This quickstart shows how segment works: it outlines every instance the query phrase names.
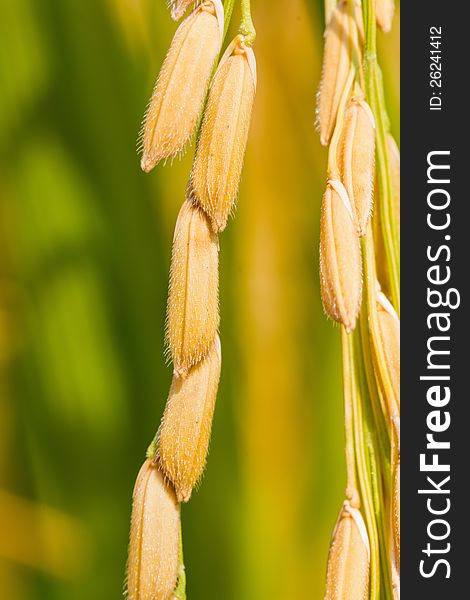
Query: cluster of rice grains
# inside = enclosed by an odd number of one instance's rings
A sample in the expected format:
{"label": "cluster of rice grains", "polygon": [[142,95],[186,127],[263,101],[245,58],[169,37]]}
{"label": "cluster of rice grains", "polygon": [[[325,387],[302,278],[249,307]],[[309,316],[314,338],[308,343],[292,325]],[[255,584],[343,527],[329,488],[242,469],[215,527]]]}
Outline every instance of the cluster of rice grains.
{"label": "cluster of rice grains", "polygon": [[341,0],[327,3],[327,23],[325,35],[322,78],[318,98],[318,126],[322,144],[329,146],[327,182],[322,202],[320,234],[320,281],[324,311],[342,328],[347,480],[346,497],[333,534],[328,562],[325,600],[390,600],[399,598],[399,560],[400,544],[399,521],[399,394],[400,388],[399,341],[399,155],[397,147],[389,132],[376,56],[376,28],[390,29],[393,16],[393,0]]}
{"label": "cluster of rice grains", "polygon": [[[185,598],[185,582],[180,529],[180,503],[188,501],[204,471],[221,368],[221,348],[218,334],[219,320],[218,291],[218,233],[224,229],[236,200],[256,88],[256,63],[251,45],[254,40],[254,30],[244,27],[243,12],[240,33],[229,45],[216,67],[227,25],[232,13],[233,2],[226,2],[225,10],[220,0],[206,0],[198,3],[178,28],[157,80],[144,123],[142,169],[147,173],[160,161],[177,156],[193,137],[197,138],[196,151],[186,195],[177,220],[173,244],[167,314],[167,348],[173,364],[173,379],[166,407],[159,430],[147,453],[147,458],[138,476],[134,490],[126,591],[129,600],[168,600]],[[194,2],[187,0],[171,0],[172,18],[180,19]]]}

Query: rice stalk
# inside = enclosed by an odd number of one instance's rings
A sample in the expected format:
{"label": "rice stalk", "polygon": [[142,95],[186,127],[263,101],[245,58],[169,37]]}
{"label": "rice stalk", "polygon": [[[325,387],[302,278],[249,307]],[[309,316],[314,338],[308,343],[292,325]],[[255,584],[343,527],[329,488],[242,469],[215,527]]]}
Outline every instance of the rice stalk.
{"label": "rice stalk", "polygon": [[[346,502],[361,514],[369,545],[369,560],[367,572],[364,568],[364,553],[360,545],[351,543],[354,527],[342,512],[334,533],[329,555],[325,600],[364,598],[368,600],[391,600],[399,597],[400,538],[399,473],[400,340],[399,335],[399,152],[388,130],[388,123],[376,57],[376,18],[386,30],[391,20],[390,2],[378,2],[376,16],[374,0],[364,0],[361,6],[351,0],[334,3],[325,1],[327,19],[322,79],[319,97],[320,136],[322,143],[329,143],[327,191],[322,202],[320,234],[320,277],[322,298],[326,314],[341,324],[342,329],[347,477]],[[352,74],[345,74],[346,65]]]}
{"label": "rice stalk", "polygon": [[[173,379],[161,425],[147,452],[147,460],[138,477],[135,493],[128,566],[128,597],[134,600],[186,600],[185,577],[179,516],[180,503],[187,502],[202,476],[206,464],[221,367],[221,351],[219,335],[218,250],[218,232],[223,229],[237,194],[250,122],[256,84],[256,63],[252,47],[255,37],[248,0],[242,0],[240,32],[228,47],[210,84],[211,75],[232,15],[235,0],[226,0],[222,8],[221,0],[207,0],[199,3],[178,29],[158,79],[144,124],[142,168],[148,173],[160,160],[174,156],[182,150],[202,121],[202,128],[197,133],[197,150],[190,182],[177,220],[173,244],[167,314],[167,349],[173,364]],[[186,0],[172,0],[172,16],[176,19],[182,16],[191,3]]]}

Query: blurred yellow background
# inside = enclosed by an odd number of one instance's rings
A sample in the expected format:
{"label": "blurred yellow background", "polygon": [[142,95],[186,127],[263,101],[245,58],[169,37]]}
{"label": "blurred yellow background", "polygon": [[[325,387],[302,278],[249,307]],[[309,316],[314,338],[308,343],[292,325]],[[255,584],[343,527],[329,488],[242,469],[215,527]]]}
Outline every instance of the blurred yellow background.
{"label": "blurred yellow background", "polygon": [[[122,595],[133,482],[162,414],[171,376],[163,355],[166,293],[173,226],[185,192],[193,148],[183,158],[146,176],[140,170],[135,141],[154,80],[176,27],[161,0],[0,0],[0,598],[12,600],[113,599]],[[326,154],[314,129],[315,96],[319,80],[323,29],[323,4],[316,0],[252,0],[257,31],[258,90],[237,214],[221,238],[221,297],[223,368],[207,471],[202,486],[182,512],[189,599],[285,600],[322,597],[329,541],[344,490],[341,373],[338,330],[323,316],[319,292],[318,259],[319,207],[325,179]],[[380,35],[380,49],[393,132],[398,137],[399,95],[399,16],[390,35]]]}

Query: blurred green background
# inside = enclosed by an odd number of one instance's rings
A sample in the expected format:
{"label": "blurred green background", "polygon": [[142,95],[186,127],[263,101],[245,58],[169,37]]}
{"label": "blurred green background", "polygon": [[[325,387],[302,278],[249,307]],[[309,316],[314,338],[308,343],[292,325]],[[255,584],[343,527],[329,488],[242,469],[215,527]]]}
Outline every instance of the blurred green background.
{"label": "blurred green background", "polygon": [[[141,120],[159,68],[176,27],[166,11],[164,0],[0,0],[0,598],[12,600],[114,599],[122,596],[133,482],[163,411],[171,375],[162,353],[172,228],[184,195],[193,149],[181,160],[146,175],[141,172],[135,147]],[[207,471],[202,486],[182,512],[189,599],[265,599],[322,598],[329,538],[343,497],[344,480],[340,354],[338,331],[324,318],[320,301],[317,259],[319,208],[325,177],[326,154],[314,130],[314,109],[321,62],[323,10],[318,0],[253,0],[258,39],[255,49],[259,68],[258,93],[236,219],[221,237],[221,295],[223,371]],[[391,34],[379,41],[393,132],[398,135],[399,63],[398,19]]]}

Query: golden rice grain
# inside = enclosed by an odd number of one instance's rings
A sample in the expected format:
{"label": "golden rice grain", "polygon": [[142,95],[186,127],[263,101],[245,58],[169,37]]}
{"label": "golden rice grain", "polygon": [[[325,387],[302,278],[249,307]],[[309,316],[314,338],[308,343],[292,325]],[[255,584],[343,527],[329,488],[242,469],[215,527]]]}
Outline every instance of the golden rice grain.
{"label": "golden rice grain", "polygon": [[204,358],[214,341],[219,324],[218,295],[218,238],[211,230],[209,223],[203,211],[186,199],[179,213],[174,235],[167,314],[167,343],[173,362],[175,373],[180,376],[185,376],[190,368]]}
{"label": "golden rice grain", "polygon": [[395,9],[395,5],[394,0],[376,0],[376,17],[377,23],[381,29],[385,32],[389,32],[391,30],[394,14]]}
{"label": "golden rice grain", "polygon": [[372,208],[373,198],[373,187],[375,152],[375,130],[374,119],[369,105],[362,99],[352,98],[345,111],[339,146],[339,164],[342,180],[352,204],[356,222],[358,235],[365,235]]}
{"label": "golden rice grain", "polygon": [[161,473],[156,465],[151,460],[146,460],[138,475],[134,490],[128,563],[127,596],[129,600],[170,600],[177,581],[179,561],[180,526],[180,513],[174,492],[164,481]]}
{"label": "golden rice grain", "polygon": [[[391,295],[391,290],[389,286],[388,265],[382,229],[382,218],[380,203],[380,198],[378,182],[376,177],[374,194],[375,198],[374,202],[376,207],[374,211],[372,222],[373,222],[374,243],[377,273],[377,277],[384,292],[390,297]],[[390,180],[392,191],[392,220],[396,222],[397,228],[396,232],[399,240],[400,234],[400,153],[396,143],[391,134],[387,134],[387,152]]]}
{"label": "golden rice grain", "polygon": [[396,221],[399,235],[400,227],[400,152],[396,143],[390,132],[387,136],[387,147],[389,167],[389,173],[392,186],[394,214]]}
{"label": "golden rice grain", "polygon": [[392,416],[395,412],[395,403],[399,405],[400,397],[400,322],[396,312],[391,304],[384,294],[379,291],[378,294],[377,310],[380,335],[380,342],[382,346],[385,357],[387,369],[392,388],[394,399],[389,404]]}
{"label": "golden rice grain", "polygon": [[148,173],[160,160],[175,156],[183,149],[194,133],[200,114],[214,63],[220,50],[223,27],[223,12],[221,0],[210,0],[202,3],[186,18],[177,30],[161,70],[146,114],[143,132],[143,152],[141,168]]}
{"label": "golden rice grain", "polygon": [[393,581],[393,600],[400,600],[400,589],[399,578],[398,581]]}
{"label": "golden rice grain", "polygon": [[398,572],[396,570],[394,566],[392,566],[392,582],[393,600],[400,600],[400,576]]}
{"label": "golden rice grain", "polygon": [[372,217],[372,222],[374,245],[374,249],[377,279],[380,283],[381,288],[389,297],[391,294],[391,290],[389,286],[388,273],[388,265],[385,246],[383,241],[382,220],[378,182],[376,176],[375,180],[374,191],[374,204],[375,208]]}
{"label": "golden rice grain", "polygon": [[222,231],[225,227],[229,216],[233,209],[237,196],[249,130],[256,86],[256,63],[253,50],[245,45],[243,36],[237,36],[228,49],[220,63],[212,83],[202,125],[191,176],[192,194],[210,218],[214,232]]}
{"label": "golden rice grain", "polygon": [[352,331],[355,326],[361,303],[362,285],[362,266],[359,239],[356,232],[352,208],[344,186],[338,180],[329,180],[323,198],[322,205],[320,231],[320,275],[321,293],[325,312],[334,320],[343,324],[347,331]]}
{"label": "golden rice grain", "polygon": [[352,62],[352,55],[351,46],[352,42],[350,28],[351,22],[348,11],[348,2],[342,0],[336,7],[326,29],[325,34],[322,74],[318,97],[317,112],[321,144],[328,145],[335,126],[339,103],[345,87]]}
{"label": "golden rice grain", "polygon": [[220,341],[218,337],[205,359],[190,370],[186,378],[174,377],[158,437],[158,457],[164,473],[174,484],[178,501],[187,502],[190,498],[193,489],[201,477],[206,463],[221,367],[221,356]]}
{"label": "golden rice grain", "polygon": [[328,560],[327,579],[325,600],[367,600],[369,596],[369,572],[370,554],[369,543],[366,528],[360,511],[354,508],[353,509],[347,500],[344,504],[332,538]]}

